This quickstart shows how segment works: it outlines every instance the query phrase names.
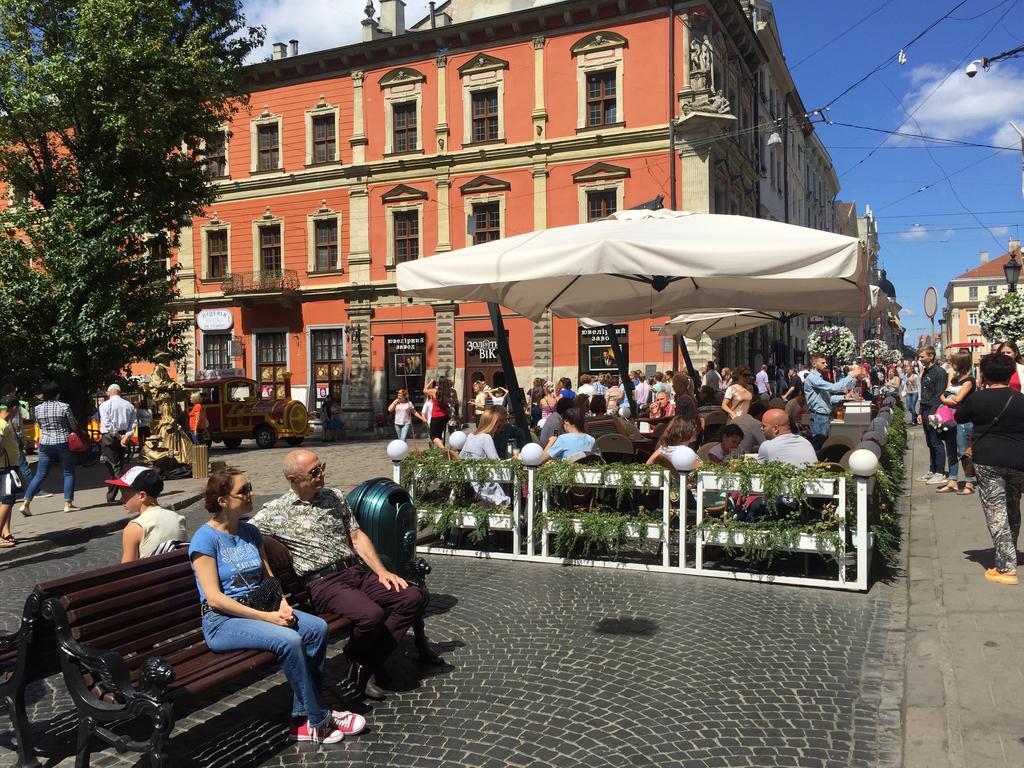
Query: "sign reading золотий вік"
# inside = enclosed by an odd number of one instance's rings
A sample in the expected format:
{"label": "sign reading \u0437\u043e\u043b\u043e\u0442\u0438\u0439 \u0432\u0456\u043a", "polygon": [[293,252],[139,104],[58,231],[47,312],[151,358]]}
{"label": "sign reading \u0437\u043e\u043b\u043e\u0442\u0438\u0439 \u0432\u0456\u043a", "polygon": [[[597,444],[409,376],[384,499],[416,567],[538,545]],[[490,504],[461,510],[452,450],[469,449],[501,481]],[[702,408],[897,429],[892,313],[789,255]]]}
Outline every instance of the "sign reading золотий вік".
{"label": "sign reading \u0437\u043e\u043b\u043e\u0442\u0438\u0439 \u0432\u0456\u043a", "polygon": [[196,326],[203,331],[220,331],[232,329],[233,324],[233,316],[229,309],[204,309],[197,314],[196,319]]}

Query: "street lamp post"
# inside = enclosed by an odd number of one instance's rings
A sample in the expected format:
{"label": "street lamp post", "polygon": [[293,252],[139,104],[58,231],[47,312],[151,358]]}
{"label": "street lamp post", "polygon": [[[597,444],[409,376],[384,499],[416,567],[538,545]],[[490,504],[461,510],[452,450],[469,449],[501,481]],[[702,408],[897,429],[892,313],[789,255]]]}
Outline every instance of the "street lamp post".
{"label": "street lamp post", "polygon": [[1022,266],[1017,259],[1017,251],[1011,251],[1009,260],[1004,264],[1003,269],[1009,292],[1015,293]]}

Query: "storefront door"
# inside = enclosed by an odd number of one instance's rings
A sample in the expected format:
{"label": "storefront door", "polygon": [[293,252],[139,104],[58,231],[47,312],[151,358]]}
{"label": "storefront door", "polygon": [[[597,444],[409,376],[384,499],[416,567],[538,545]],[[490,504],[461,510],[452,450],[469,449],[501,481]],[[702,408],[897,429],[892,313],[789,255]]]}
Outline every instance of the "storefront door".
{"label": "storefront door", "polygon": [[419,407],[422,403],[426,362],[426,334],[404,334],[385,336],[387,405],[394,400],[399,389],[408,389],[410,400]]}
{"label": "storefront door", "polygon": [[493,332],[466,332],[465,337],[465,372],[462,402],[466,404],[465,410],[466,420],[473,421],[473,410],[470,406],[474,398],[472,390],[473,381],[482,380],[490,387],[505,386],[505,375],[498,358],[496,341]]}

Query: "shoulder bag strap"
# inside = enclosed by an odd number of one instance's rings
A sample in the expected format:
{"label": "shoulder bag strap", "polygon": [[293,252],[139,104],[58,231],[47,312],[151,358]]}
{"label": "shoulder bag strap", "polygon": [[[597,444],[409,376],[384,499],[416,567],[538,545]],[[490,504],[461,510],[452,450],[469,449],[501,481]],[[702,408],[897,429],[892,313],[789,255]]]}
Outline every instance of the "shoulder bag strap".
{"label": "shoulder bag strap", "polygon": [[1010,390],[1011,394],[997,416],[993,420],[991,424],[977,437],[973,438],[971,446],[968,449],[973,457],[973,447],[990,432],[992,428],[998,424],[1000,419],[1005,413],[1009,406],[1020,394]]}

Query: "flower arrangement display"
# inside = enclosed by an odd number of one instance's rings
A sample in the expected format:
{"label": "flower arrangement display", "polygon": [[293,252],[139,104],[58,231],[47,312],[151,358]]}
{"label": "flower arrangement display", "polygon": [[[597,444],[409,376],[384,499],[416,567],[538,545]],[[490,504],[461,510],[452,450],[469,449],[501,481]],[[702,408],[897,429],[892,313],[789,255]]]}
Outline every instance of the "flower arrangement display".
{"label": "flower arrangement display", "polygon": [[890,350],[887,344],[883,341],[879,339],[868,339],[862,343],[860,352],[861,358],[875,363],[882,362],[887,362]]}
{"label": "flower arrangement display", "polygon": [[901,349],[890,348],[889,352],[884,361],[891,364],[900,364],[903,360],[903,355]]}
{"label": "flower arrangement display", "polygon": [[813,355],[821,355],[829,359],[833,363],[844,363],[851,362],[856,348],[856,340],[851,330],[844,326],[825,326],[811,333],[808,339],[808,352]]}
{"label": "flower arrangement display", "polygon": [[989,297],[980,307],[978,313],[978,321],[985,338],[994,342],[1009,341],[1018,342],[1024,338],[1024,293],[1007,293]]}

